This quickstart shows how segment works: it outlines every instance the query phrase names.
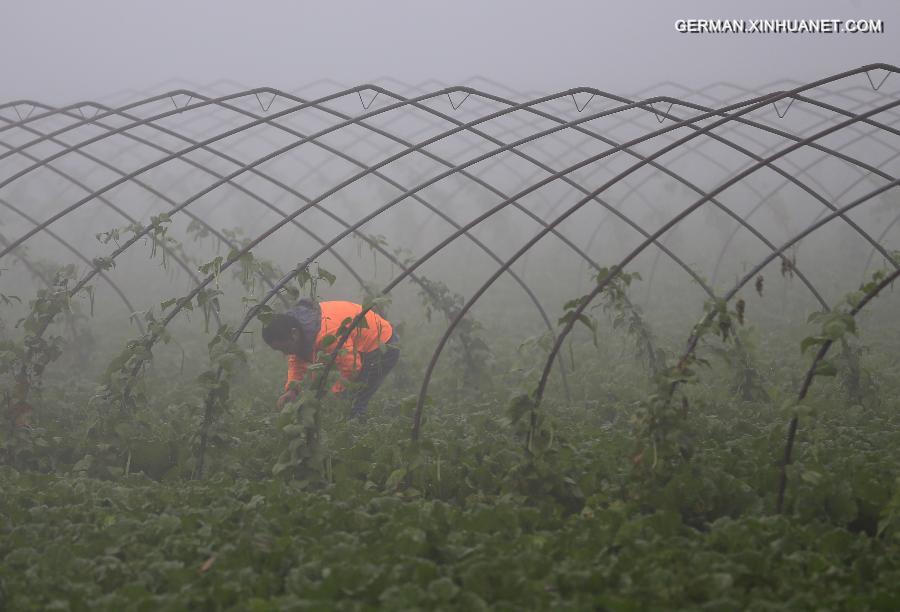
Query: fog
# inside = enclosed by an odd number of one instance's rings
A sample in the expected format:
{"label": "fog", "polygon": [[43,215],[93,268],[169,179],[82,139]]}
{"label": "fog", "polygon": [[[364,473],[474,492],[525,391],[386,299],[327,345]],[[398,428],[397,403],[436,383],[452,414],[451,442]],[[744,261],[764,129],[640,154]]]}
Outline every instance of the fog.
{"label": "fog", "polygon": [[[499,263],[512,257],[539,300],[552,310],[590,285],[591,267],[612,266],[678,212],[768,154],[847,118],[834,108],[857,114],[894,101],[900,82],[881,69],[849,76],[807,92],[816,104],[785,99],[747,114],[752,124],[731,124],[715,132],[723,138],[692,138],[658,158],[658,165],[630,169],[635,160],[690,135],[686,128],[666,129],[670,122],[875,62],[900,63],[895,29],[900,13],[893,2],[757,4],[750,15],[711,2],[618,5],[591,1],[522,6],[511,2],[437,4],[417,2],[337,3],[162,3],[135,5],[97,2],[10,5],[1,42],[10,61],[3,64],[4,107],[4,146],[24,148],[3,158],[3,244],[22,244],[34,261],[65,261],[76,253],[79,278],[86,261],[108,255],[131,225],[190,202],[165,231],[174,248],[188,249],[159,270],[155,247],[127,249],[104,276],[133,298],[129,308],[143,311],[194,286],[187,275],[222,251],[268,232],[301,205],[311,209],[252,250],[282,272],[309,258],[341,274],[331,296],[354,294],[353,285],[391,283],[401,259],[420,256],[505,198],[512,202],[471,227],[470,238],[453,240],[418,270],[466,296],[478,290]],[[645,300],[651,314],[672,318],[673,312],[653,312],[652,285],[697,274],[720,291],[776,247],[822,217],[828,205],[845,204],[898,171],[897,137],[886,127],[876,135],[855,124],[787,155],[775,167],[754,171],[660,237],[667,255],[645,248],[630,266],[648,278]],[[853,222],[830,225],[785,252],[818,265],[807,271],[811,293],[791,308],[806,312],[821,300],[835,301],[853,285],[836,280],[835,268],[859,278],[879,266],[894,246],[895,191],[886,191],[852,213]],[[885,24],[885,33],[817,35],[681,34],[675,21],[698,18],[878,19]],[[517,306],[520,296],[505,275],[474,311],[491,319]],[[650,106],[609,113],[618,103],[668,94],[700,106]],[[678,309],[673,328],[688,327],[706,298],[698,292]],[[36,270],[16,264],[4,275],[4,287],[30,285]],[[87,202],[32,236],[34,224],[83,199]],[[516,251],[542,228],[552,222],[553,232],[522,254]],[[417,285],[414,277],[392,292],[405,305]],[[130,108],[122,115],[76,103],[96,101]],[[211,138],[212,146],[177,156],[178,149]],[[101,310],[109,307],[106,283],[93,294]],[[59,115],[32,105],[76,104]],[[146,119],[146,124],[110,136],[102,132]],[[506,107],[549,94],[548,99],[511,112]],[[443,95],[428,95],[454,84],[475,88]],[[396,205],[359,226],[365,216],[394,200]],[[321,108],[303,108],[302,100],[327,96]],[[192,96],[226,96],[218,108]],[[753,228],[737,231],[736,218],[749,215]],[[423,96],[421,103],[398,105],[397,96]],[[607,147],[632,140],[637,144],[616,154]],[[384,92],[351,88],[373,82]],[[318,244],[339,241],[317,257]],[[574,205],[600,188],[599,199]],[[361,126],[352,122],[361,112],[370,116]],[[890,126],[895,110],[878,117]],[[233,303],[230,318],[246,310]],[[555,127],[569,120],[577,130]],[[296,139],[319,133],[309,144]],[[574,204],[572,216],[556,217]],[[273,88],[243,95],[251,87]],[[591,90],[559,95],[575,87]]]}
{"label": "fog", "polygon": [[[851,1],[514,2],[507,0],[324,2],[90,2],[7,2],[0,23],[0,559],[0,609],[723,609],[897,609],[900,574],[900,326],[897,322],[900,267],[900,2]],[[794,18],[807,27],[884,27],[879,33],[681,33],[688,29],[780,27]]]}
{"label": "fog", "polygon": [[[900,6],[894,1],[768,0],[752,3],[688,0],[676,2],[614,2],[597,0],[523,3],[512,0],[433,2],[387,0],[376,2],[263,1],[251,4],[232,0],[179,2],[55,1],[5,3],[0,30],[2,99],[33,98],[56,104],[100,98],[127,90],[159,91],[159,85],[176,78],[198,85],[228,78],[249,86],[271,86],[289,91],[324,78],[349,86],[389,76],[412,85],[429,81],[458,84],[476,76],[487,77],[518,91],[551,91],[576,86],[590,86],[625,95],[669,81],[693,88],[720,82],[736,83],[752,88],[781,79],[805,81],[874,61],[897,64],[900,54]],[[692,35],[675,32],[674,21],[688,18],[742,19],[883,19],[887,27],[884,35]]]}

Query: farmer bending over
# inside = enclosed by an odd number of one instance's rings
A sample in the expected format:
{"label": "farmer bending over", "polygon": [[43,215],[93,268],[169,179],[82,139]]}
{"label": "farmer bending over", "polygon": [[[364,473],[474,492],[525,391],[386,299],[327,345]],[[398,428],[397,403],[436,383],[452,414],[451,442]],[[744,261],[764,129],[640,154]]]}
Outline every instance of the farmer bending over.
{"label": "farmer bending over", "polygon": [[[299,393],[298,386],[290,383],[302,380],[310,363],[314,362],[320,350],[330,355],[341,335],[341,323],[352,321],[363,310],[361,305],[345,301],[327,301],[319,303],[306,299],[302,299],[283,314],[276,314],[262,330],[263,339],[270,347],[287,355],[288,373],[284,392],[277,400],[278,409],[296,399]],[[357,326],[348,337],[335,362],[344,380],[360,383],[362,387],[353,395],[351,411],[354,417],[364,414],[370,399],[399,358],[398,338],[389,322],[370,310],[365,316],[367,327]],[[340,393],[345,389],[342,381],[338,380],[332,387],[333,392]],[[329,345],[323,347],[323,339],[330,336]]]}

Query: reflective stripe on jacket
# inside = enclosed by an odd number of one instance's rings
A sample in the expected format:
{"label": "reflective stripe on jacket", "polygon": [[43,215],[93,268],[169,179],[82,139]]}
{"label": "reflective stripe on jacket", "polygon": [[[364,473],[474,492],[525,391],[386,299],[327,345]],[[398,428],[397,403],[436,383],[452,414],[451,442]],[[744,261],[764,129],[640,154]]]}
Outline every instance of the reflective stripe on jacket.
{"label": "reflective stripe on jacket", "polygon": [[[312,359],[323,349],[330,355],[341,333],[341,324],[345,321],[349,324],[363,310],[361,305],[345,301],[330,301],[315,303],[309,300],[302,300],[286,313],[298,321],[305,336],[309,338],[315,329],[315,343],[305,355],[288,355],[288,373],[285,387],[286,391],[292,382],[302,380]],[[343,380],[352,380],[361,368],[361,354],[376,350],[390,339],[393,332],[392,326],[387,320],[370,310],[365,317],[367,327],[359,327],[352,332],[343,346],[335,362]],[[339,393],[344,390],[344,386],[339,379],[332,387],[332,392]],[[323,346],[323,340],[329,336],[329,346]],[[318,321],[315,320],[315,314],[319,314]]]}

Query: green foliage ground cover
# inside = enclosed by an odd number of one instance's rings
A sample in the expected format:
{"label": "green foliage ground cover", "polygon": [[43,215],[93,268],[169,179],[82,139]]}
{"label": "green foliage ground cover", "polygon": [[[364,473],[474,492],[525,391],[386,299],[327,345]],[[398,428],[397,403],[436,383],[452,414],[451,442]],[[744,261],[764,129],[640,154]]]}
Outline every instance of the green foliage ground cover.
{"label": "green foliage ground cover", "polygon": [[271,470],[292,440],[291,429],[301,417],[288,411],[279,418],[260,405],[236,411],[217,428],[209,477],[193,482],[179,452],[191,421],[174,408],[150,427],[160,446],[133,447],[128,476],[103,433],[84,431],[77,448],[58,425],[78,421],[63,404],[28,433],[34,446],[0,471],[0,595],[6,609],[371,609],[506,609],[539,608],[632,610],[655,609],[897,609],[900,604],[900,460],[892,451],[900,442],[896,401],[848,407],[840,397],[820,397],[792,473],[787,516],[772,515],[777,468],[772,453],[783,438],[785,414],[773,404],[720,401],[712,389],[695,405],[683,435],[692,442],[691,456],[651,472],[638,460],[632,397],[581,406],[549,405],[543,408],[554,441],[528,454],[504,403],[498,400],[434,404],[426,441],[414,449],[408,441],[410,419],[403,403],[382,402],[364,424],[344,421],[339,404],[322,405],[322,452],[329,467],[323,478],[302,477],[292,468],[275,477]]}
{"label": "green foliage ground cover", "polygon": [[[401,364],[363,422],[347,419],[347,403],[305,391],[295,405],[274,411],[285,364],[271,352],[253,353],[227,341],[229,328],[203,333],[165,335],[183,349],[208,348],[208,357],[186,367],[134,340],[111,362],[99,384],[60,364],[71,346],[55,327],[50,344],[0,337],[5,407],[33,406],[29,426],[2,423],[0,439],[0,610],[120,610],[543,609],[598,610],[900,610],[900,379],[891,312],[858,323],[844,310],[810,317],[806,328],[769,313],[773,330],[755,331],[745,305],[708,302],[695,356],[678,358],[683,337],[658,339],[626,294],[635,274],[610,287],[596,308],[574,316],[581,299],[566,302],[559,323],[578,322],[580,331],[564,349],[570,400],[556,377],[543,403],[529,395],[553,336],[537,334],[523,341],[501,327],[469,321],[432,382],[420,439],[410,438],[422,368],[434,344],[434,329],[410,316],[395,316],[403,343]],[[788,474],[784,513],[775,510],[787,422],[799,414],[801,425]],[[835,344],[809,395],[798,403],[797,390],[812,359],[806,348]],[[427,312],[452,318],[460,303],[445,287],[431,284],[432,296],[421,296]],[[57,290],[34,303],[66,314],[73,302],[51,300]],[[862,327],[880,330],[864,345],[855,333]],[[148,311],[144,319],[149,334],[160,322]]]}

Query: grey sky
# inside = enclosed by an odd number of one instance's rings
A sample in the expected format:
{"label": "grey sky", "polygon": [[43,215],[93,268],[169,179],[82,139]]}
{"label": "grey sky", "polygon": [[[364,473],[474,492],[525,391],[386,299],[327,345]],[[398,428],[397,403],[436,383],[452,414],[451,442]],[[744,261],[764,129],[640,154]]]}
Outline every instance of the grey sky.
{"label": "grey sky", "polygon": [[[257,2],[196,0],[121,1],[115,0],[6,2],[0,29],[0,99],[31,98],[57,103],[107,95],[131,88],[145,90],[174,77],[203,85],[225,77],[253,86],[266,85],[292,89],[324,77],[352,85],[387,75],[412,84],[432,78],[454,84],[476,75],[490,77],[519,90],[550,90],[588,84],[624,94],[670,79],[691,86],[725,80],[751,86],[780,78],[807,80],[874,61],[900,64],[900,3],[896,0],[792,0],[743,2],[707,0],[621,2],[578,0],[531,2],[508,0],[354,0],[350,1],[262,0]],[[885,20],[886,33],[877,35],[688,35],[675,32],[675,19],[696,17],[725,18],[869,18]]]}

